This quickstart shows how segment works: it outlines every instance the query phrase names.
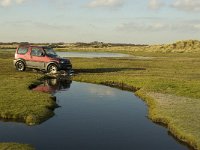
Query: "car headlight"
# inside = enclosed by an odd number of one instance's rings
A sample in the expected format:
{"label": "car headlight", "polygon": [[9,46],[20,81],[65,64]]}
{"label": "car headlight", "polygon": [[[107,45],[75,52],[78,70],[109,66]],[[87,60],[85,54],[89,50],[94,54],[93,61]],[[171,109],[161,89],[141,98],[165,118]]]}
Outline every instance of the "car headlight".
{"label": "car headlight", "polygon": [[62,63],[62,64],[66,62],[63,60],[61,60],[60,63]]}

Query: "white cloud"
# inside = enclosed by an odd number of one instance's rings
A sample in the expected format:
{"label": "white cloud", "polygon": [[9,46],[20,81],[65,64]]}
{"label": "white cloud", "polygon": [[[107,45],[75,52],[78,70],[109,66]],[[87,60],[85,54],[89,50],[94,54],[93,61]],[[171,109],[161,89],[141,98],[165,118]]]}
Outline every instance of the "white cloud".
{"label": "white cloud", "polygon": [[4,7],[6,7],[10,5],[11,4],[11,0],[0,0],[0,5]]}
{"label": "white cloud", "polygon": [[0,0],[0,6],[4,7],[8,7],[14,4],[21,4],[26,1],[28,0]]}
{"label": "white cloud", "polygon": [[149,0],[149,8],[153,10],[157,10],[164,6],[165,4],[160,0]]}
{"label": "white cloud", "polygon": [[198,30],[200,30],[200,24],[194,24],[193,27]]}
{"label": "white cloud", "polygon": [[48,0],[50,3],[51,4],[58,9],[65,9],[73,4],[73,0]]}
{"label": "white cloud", "polygon": [[180,10],[187,11],[200,11],[200,0],[176,0],[170,5],[173,7]]}
{"label": "white cloud", "polygon": [[134,22],[124,23],[118,26],[117,29],[118,31],[125,32],[129,32],[127,33],[134,32],[168,32],[170,31],[182,33],[184,32],[193,33],[199,33],[200,31],[200,21],[175,21],[171,20],[170,22],[156,21],[146,21]]}
{"label": "white cloud", "polygon": [[123,6],[124,2],[124,0],[94,0],[90,2],[90,4],[89,2],[87,6],[91,8],[102,7],[108,7],[115,8]]}
{"label": "white cloud", "polygon": [[31,28],[35,28],[43,30],[49,30],[60,31],[58,30],[63,31],[73,29],[74,27],[73,25],[65,24],[59,24],[44,22],[37,22],[29,20],[22,20],[20,21],[9,21],[4,23],[3,25],[8,26],[22,27],[23,28],[27,27]]}
{"label": "white cloud", "polygon": [[117,30],[125,32],[134,32],[149,31],[147,32],[152,31],[160,31],[166,29],[168,25],[164,23],[156,22],[151,23],[145,22],[131,22],[127,23],[124,23],[117,27]]}
{"label": "white cloud", "polygon": [[18,4],[20,4],[26,1],[24,0],[16,0],[17,5]]}

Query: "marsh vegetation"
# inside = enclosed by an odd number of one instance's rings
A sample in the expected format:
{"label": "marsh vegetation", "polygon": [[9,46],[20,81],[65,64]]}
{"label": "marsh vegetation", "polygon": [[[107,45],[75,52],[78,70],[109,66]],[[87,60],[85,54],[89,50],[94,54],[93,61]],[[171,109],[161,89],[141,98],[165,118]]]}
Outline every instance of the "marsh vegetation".
{"label": "marsh vegetation", "polygon": [[[171,133],[181,140],[191,145],[196,149],[200,149],[200,98],[200,58],[200,49],[198,45],[198,41],[191,44],[183,44],[183,47],[177,45],[173,46],[162,45],[149,47],[147,46],[119,46],[99,48],[87,47],[82,48],[71,46],[56,49],[59,51],[88,51],[92,52],[96,51],[101,52],[119,52],[136,56],[153,57],[153,59],[139,59],[134,57],[130,58],[93,58],[89,59],[81,58],[71,58],[72,63],[77,74],[73,78],[73,80],[100,84],[121,85],[132,87],[137,90],[136,94],[146,101],[149,107],[149,116],[153,121],[165,123]],[[37,73],[29,72],[20,73],[15,71],[12,64],[13,52],[0,52],[0,81],[2,86],[0,88],[1,118],[19,119],[25,122],[39,123],[53,115],[53,111],[48,108],[54,108],[56,104],[53,100],[50,99],[48,94],[29,91],[27,87],[37,79],[42,77],[42,75]],[[31,121],[26,121],[26,118],[31,115]]]}

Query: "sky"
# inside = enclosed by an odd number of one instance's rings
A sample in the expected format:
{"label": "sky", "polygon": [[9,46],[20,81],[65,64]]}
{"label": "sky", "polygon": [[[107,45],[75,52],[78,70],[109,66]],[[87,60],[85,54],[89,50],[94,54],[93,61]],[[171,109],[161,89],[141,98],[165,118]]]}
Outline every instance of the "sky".
{"label": "sky", "polygon": [[0,0],[0,42],[65,42],[69,43],[74,42],[91,42],[96,41],[118,43],[149,44],[156,44],[171,43],[176,41],[193,39],[200,40],[200,0]]}

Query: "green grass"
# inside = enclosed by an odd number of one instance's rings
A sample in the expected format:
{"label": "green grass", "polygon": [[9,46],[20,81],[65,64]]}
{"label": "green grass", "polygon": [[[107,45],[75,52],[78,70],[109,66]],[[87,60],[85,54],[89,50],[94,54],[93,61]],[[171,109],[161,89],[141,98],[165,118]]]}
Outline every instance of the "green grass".
{"label": "green grass", "polygon": [[122,59],[109,59],[105,58],[89,59],[79,59],[77,58],[71,59],[74,67],[76,69],[80,72],[78,76],[75,77],[75,79],[85,81],[89,81],[99,83],[106,81],[115,81],[121,83],[129,84],[135,87],[142,88],[148,91],[152,91],[171,94],[188,97],[195,98],[200,98],[200,93],[198,92],[200,89],[200,75],[199,77],[200,70],[199,66],[200,64],[200,60],[197,58],[189,59],[183,58],[171,57],[169,58],[155,58],[151,60],[141,60],[124,58]]}
{"label": "green grass", "polygon": [[15,71],[12,61],[13,61],[13,52],[8,52],[6,53],[0,52],[0,84],[1,82],[0,91],[0,118],[4,119],[8,119],[18,121],[24,122],[30,125],[38,124],[44,121],[50,117],[54,115],[53,111],[50,109],[55,107],[56,103],[51,99],[50,100],[50,95],[38,92],[34,92],[28,89],[28,86],[33,82],[38,79],[42,77],[42,75],[31,72],[19,72]]}
{"label": "green grass", "polygon": [[[170,131],[179,139],[189,144],[195,148],[200,149],[200,100],[200,58],[199,60],[200,53],[190,53],[186,52],[182,53],[174,52],[164,53],[166,52],[136,51],[126,48],[115,49],[117,48],[101,49],[74,49],[74,51],[99,51],[120,52],[142,56],[153,57],[148,59],[128,58],[96,58],[92,59],[76,58],[71,59],[73,65],[76,72],[78,73],[73,79],[77,81],[88,82],[100,84],[114,84],[115,86],[134,87],[133,89],[141,89],[135,93],[146,101],[149,107],[149,116],[153,121],[165,123]],[[42,77],[42,75],[31,72],[17,72],[13,69],[12,62],[13,52],[0,52],[0,82],[2,83],[0,89],[0,113],[2,118],[17,119],[21,119],[25,122],[28,120],[34,124],[43,121],[54,114],[49,108],[55,105],[51,99],[49,99],[49,95],[28,90],[28,86],[37,79]]]}
{"label": "green grass", "polygon": [[[54,108],[56,105],[54,101],[50,99],[50,95],[38,92],[34,92],[28,89],[28,86],[44,75],[37,74],[32,72],[19,72],[15,71],[12,63],[14,54],[11,52],[4,52],[0,51],[0,88],[0,118],[3,120],[17,121],[24,122],[29,125],[33,125],[38,124],[46,120],[54,115],[53,111],[49,108]],[[0,150],[32,150],[35,149],[31,146],[26,144],[10,143],[0,143]]]}
{"label": "green grass", "polygon": [[13,143],[0,143],[0,149],[3,150],[35,150],[33,147],[27,144],[23,144]]}
{"label": "green grass", "polygon": [[181,54],[172,56],[171,54],[160,58],[158,53],[155,58],[146,60],[125,58],[96,58],[92,59],[76,58],[71,59],[76,72],[79,74],[74,77],[74,80],[84,82],[88,82],[100,84],[113,84],[117,86],[126,85],[134,87],[133,89],[141,89],[135,93],[148,103],[149,107],[149,116],[153,121],[166,124],[171,132],[180,140],[189,144],[195,148],[200,150],[200,108],[200,63],[200,59],[196,56],[200,54],[194,54],[187,57]]}
{"label": "green grass", "polygon": [[95,45],[78,47],[77,46],[76,44],[70,44],[63,46],[61,47],[63,48],[56,48],[56,50],[61,51],[78,51],[99,52],[103,51],[106,52],[119,52],[129,54],[139,54],[144,55],[144,54],[148,56],[152,55],[163,56],[168,55],[181,54],[182,52],[183,56],[185,53],[187,56],[195,53],[200,53],[200,41],[194,40],[188,40],[184,41],[179,41],[175,43],[169,44],[156,45],[142,46],[115,46],[115,45],[104,47],[98,47],[94,48],[93,46]]}

